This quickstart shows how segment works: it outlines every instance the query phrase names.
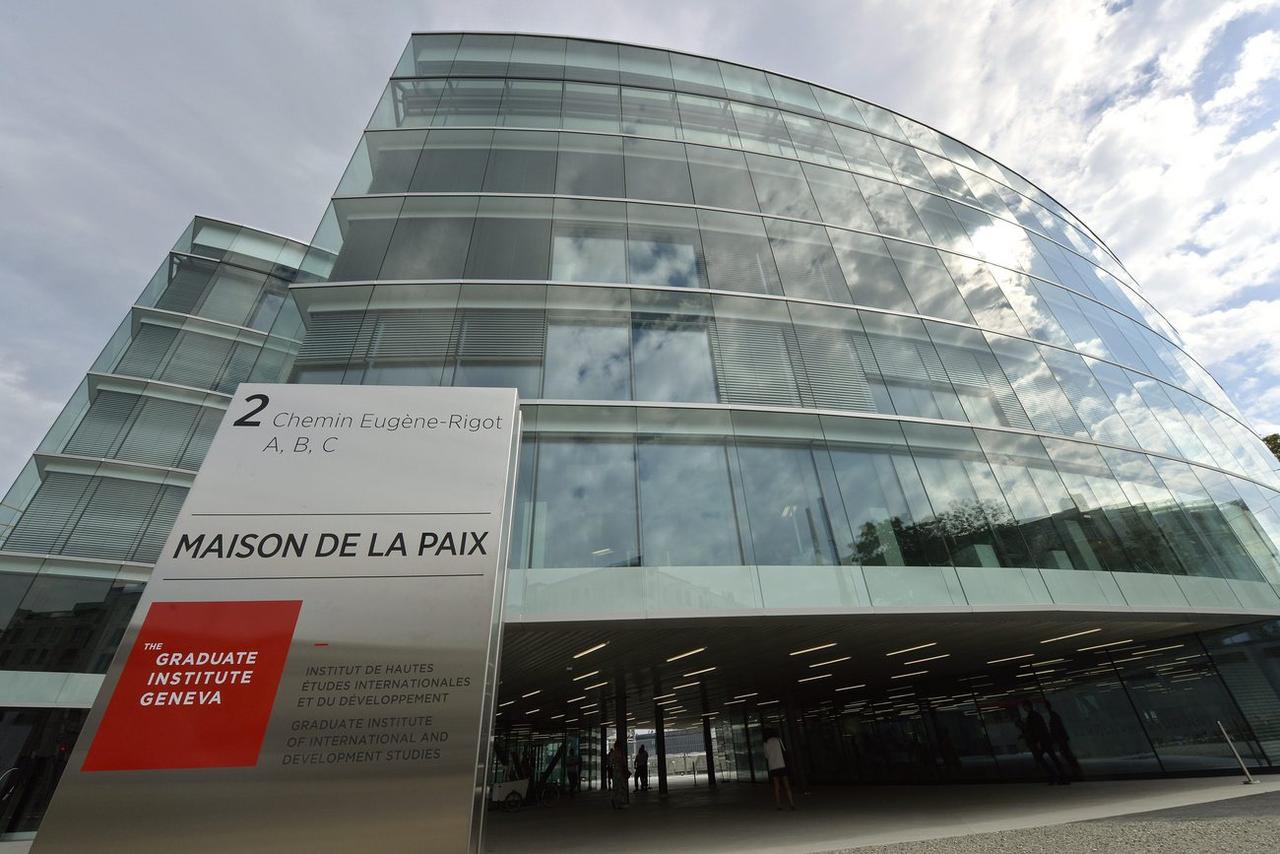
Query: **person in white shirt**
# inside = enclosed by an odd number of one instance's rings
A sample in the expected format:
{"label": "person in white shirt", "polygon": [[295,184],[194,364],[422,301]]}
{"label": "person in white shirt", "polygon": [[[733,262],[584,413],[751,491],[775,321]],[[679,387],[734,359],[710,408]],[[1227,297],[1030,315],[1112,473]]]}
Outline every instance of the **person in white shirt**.
{"label": "person in white shirt", "polygon": [[783,809],[780,797],[780,789],[785,788],[787,798],[791,811],[796,810],[790,784],[786,760],[786,750],[776,731],[772,730],[765,730],[765,736],[764,751],[772,784],[776,808],[780,811]]}

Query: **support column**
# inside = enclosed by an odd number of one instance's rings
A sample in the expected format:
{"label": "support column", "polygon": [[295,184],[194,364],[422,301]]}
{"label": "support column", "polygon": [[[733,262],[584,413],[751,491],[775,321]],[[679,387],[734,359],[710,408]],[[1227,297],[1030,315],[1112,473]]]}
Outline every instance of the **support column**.
{"label": "support column", "polygon": [[704,748],[706,760],[706,771],[709,788],[715,788],[717,787],[715,772],[713,750],[713,743],[711,729],[711,719],[705,716],[702,718],[704,741]]}
{"label": "support column", "polygon": [[668,792],[666,747],[665,740],[665,725],[663,707],[655,703],[654,715],[655,721],[655,749],[657,756],[658,792],[661,797],[666,797]]}
{"label": "support column", "polygon": [[602,724],[600,728],[600,751],[598,759],[598,766],[600,774],[599,783],[599,790],[602,792],[606,790],[608,785],[608,775],[606,771],[606,766],[608,750],[607,727]]}
{"label": "support column", "polygon": [[742,712],[743,728],[744,741],[745,739],[749,774],[752,782],[756,782],[756,775],[754,765],[753,751],[749,726],[749,718],[747,710],[744,705]]}

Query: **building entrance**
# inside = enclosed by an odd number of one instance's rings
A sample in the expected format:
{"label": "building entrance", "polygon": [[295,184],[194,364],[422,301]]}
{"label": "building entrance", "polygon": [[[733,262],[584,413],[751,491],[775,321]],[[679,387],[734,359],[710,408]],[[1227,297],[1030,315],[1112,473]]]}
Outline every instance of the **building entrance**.
{"label": "building entrance", "polygon": [[1088,615],[980,615],[769,618],[584,626],[516,624],[506,627],[494,764],[533,756],[533,777],[568,793],[575,768],[581,791],[599,791],[608,786],[607,753],[622,732],[631,769],[641,744],[646,748],[650,789],[666,793],[687,786],[768,781],[763,741],[773,731],[786,746],[788,772],[795,785],[1036,781],[1059,782],[1237,771],[1232,744],[1252,770],[1266,770],[1280,759],[1275,709],[1250,701],[1258,686],[1240,680],[1236,662],[1244,644],[1276,645],[1251,630],[1190,623],[1181,617]]}

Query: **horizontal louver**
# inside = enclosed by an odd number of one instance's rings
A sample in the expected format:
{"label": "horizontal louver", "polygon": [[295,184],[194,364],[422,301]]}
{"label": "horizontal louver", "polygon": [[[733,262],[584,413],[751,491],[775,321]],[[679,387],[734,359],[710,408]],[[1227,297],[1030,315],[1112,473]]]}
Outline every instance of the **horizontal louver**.
{"label": "horizontal louver", "polygon": [[97,484],[88,503],[60,551],[64,554],[107,560],[131,560],[156,503],[161,486],[155,483],[104,478],[95,478]]}
{"label": "horizontal louver", "polygon": [[450,310],[403,310],[377,312],[368,342],[368,358],[373,359],[421,358],[443,360],[448,352],[454,332],[454,312]]}
{"label": "horizontal louver", "polygon": [[316,312],[310,315],[306,336],[296,360],[301,363],[344,363],[355,358],[354,354],[364,315],[363,311]]}
{"label": "horizontal louver", "polygon": [[159,377],[165,381],[198,388],[211,388],[222,371],[233,341],[196,334],[183,334],[178,346]]}
{"label": "horizontal louver", "polygon": [[814,403],[817,407],[865,411],[874,411],[875,407],[857,345],[851,333],[838,330],[798,325],[795,329]]}
{"label": "horizontal louver", "polygon": [[116,455],[120,459],[163,466],[175,465],[187,443],[201,409],[196,405],[161,399],[149,399],[143,404]]}
{"label": "horizontal louver", "polygon": [[545,316],[543,312],[514,309],[493,309],[481,311],[464,311],[457,351],[459,360],[480,359],[542,359],[545,341]]}
{"label": "horizontal louver", "polygon": [[90,488],[96,479],[90,476],[65,473],[51,473],[46,476],[4,544],[5,550],[38,553],[59,553],[66,533],[73,528],[81,513],[90,493]]}
{"label": "horizontal louver", "polygon": [[723,319],[716,322],[711,340],[712,354],[721,401],[731,403],[798,406],[800,402],[795,373],[792,368],[787,338],[791,327],[772,323],[742,319]]}
{"label": "horizontal louver", "polygon": [[193,431],[192,436],[177,464],[181,468],[194,470],[200,466],[224,414],[222,410],[203,408]]}
{"label": "horizontal louver", "polygon": [[139,399],[138,395],[112,391],[99,391],[64,448],[65,453],[95,457],[110,457]]}
{"label": "horizontal louver", "polygon": [[176,520],[177,515],[187,494],[186,487],[168,486],[163,488],[148,525],[131,559],[139,562],[154,563],[158,558],[162,547]]}
{"label": "horizontal louver", "polygon": [[176,329],[143,323],[117,365],[116,372],[123,375],[151,378],[156,376],[178,334]]}

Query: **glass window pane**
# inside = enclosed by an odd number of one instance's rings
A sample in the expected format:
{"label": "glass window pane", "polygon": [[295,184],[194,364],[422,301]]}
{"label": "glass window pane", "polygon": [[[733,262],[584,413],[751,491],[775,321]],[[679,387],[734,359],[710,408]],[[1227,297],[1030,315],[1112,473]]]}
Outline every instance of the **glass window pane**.
{"label": "glass window pane", "polygon": [[927,243],[929,238],[915,212],[903,192],[902,188],[895,184],[857,175],[857,182],[882,234],[900,237]]}
{"label": "glass window pane", "polygon": [[552,280],[621,283],[626,282],[626,240],[625,207],[622,203],[556,199],[554,209],[551,273]]}
{"label": "glass window pane", "polygon": [[741,565],[744,561],[738,535],[738,526],[729,474],[727,450],[723,442],[694,442],[654,438],[640,440],[637,448],[641,511],[641,538],[644,563],[651,566]]}
{"label": "glass window pane", "polygon": [[780,112],[773,109],[741,103],[734,101],[731,107],[740,140],[743,147],[748,150],[789,157],[795,157],[795,151]]}
{"label": "glass window pane", "polygon": [[558,128],[561,123],[563,87],[562,82],[549,80],[507,80],[504,94],[499,113],[499,123],[506,126],[549,128]]}
{"label": "glass window pane", "polygon": [[860,312],[881,381],[887,391],[897,414],[946,420],[965,421],[966,417],[946,370],[922,322],[918,319],[866,312]]}
{"label": "glass window pane", "polygon": [[435,279],[456,278],[462,276],[478,201],[475,197],[432,198],[428,197],[412,197],[405,200],[378,277],[382,279]]}
{"label": "glass window pane", "polygon": [[626,197],[680,203],[693,203],[693,195],[684,147],[680,143],[627,138],[624,143]]}
{"label": "glass window pane", "polygon": [[897,311],[916,313],[916,308],[883,239],[877,236],[828,229],[828,233],[855,304]]}
{"label": "glass window pane", "polygon": [[894,114],[880,107],[864,102],[859,102],[860,110],[868,126],[877,133],[899,140],[906,141],[905,135],[898,123]]}
{"label": "glass window pane", "polygon": [[567,129],[592,130],[619,132],[621,115],[618,87],[591,83],[566,82],[564,89],[562,126]]}
{"label": "glass window pane", "polygon": [[809,189],[800,164],[794,161],[748,153],[746,158],[762,213],[813,220],[818,220],[820,216]]}
{"label": "glass window pane", "polygon": [[476,192],[482,187],[494,131],[482,130],[436,130],[430,131],[409,188],[413,192]]}
{"label": "glass window pane", "polygon": [[1011,385],[991,351],[981,332],[977,330],[933,321],[926,321],[925,325],[961,404],[970,423],[1031,429],[1032,425],[1018,402]]}
{"label": "glass window pane", "polygon": [[808,446],[772,444],[739,441],[737,449],[742,474],[751,541],[759,565],[835,565],[838,559],[827,509],[830,505],[823,494],[813,453]]}
{"label": "glass window pane", "polygon": [[407,49],[396,69],[395,76],[425,76],[444,75],[449,72],[461,41],[461,34],[424,34],[413,36]]}
{"label": "glass window pane", "polygon": [[746,101],[772,107],[775,103],[765,72],[728,63],[720,62],[719,65],[727,96],[732,99]]}
{"label": "glass window pane", "polygon": [[845,158],[831,133],[831,126],[821,119],[812,119],[790,113],[783,113],[782,117],[787,125],[787,132],[791,134],[791,142],[796,148],[796,155],[804,159],[845,169]]}
{"label": "glass window pane", "polygon": [[677,93],[677,102],[684,139],[688,141],[735,147],[741,147],[730,104],[727,100],[682,93]]}
{"label": "glass window pane", "polygon": [[1088,439],[1089,435],[1034,343],[986,332],[986,337],[1005,374],[1011,383],[1023,409],[1037,430]]}
{"label": "glass window pane", "polygon": [[753,211],[758,210],[754,188],[743,153],[724,149],[690,145],[686,147],[694,197],[698,205]]}
{"label": "glass window pane", "polygon": [[538,442],[538,472],[534,502],[533,535],[531,562],[532,568],[557,567],[632,566],[639,563],[636,503],[634,446],[631,440],[610,440],[582,437],[564,438],[541,436]]}
{"label": "glass window pane", "polygon": [[669,54],[663,50],[626,45],[619,45],[621,81],[625,85],[672,90],[673,84]]}
{"label": "glass window pane", "polygon": [[630,318],[594,312],[562,313],[550,317],[548,326],[546,364],[543,397],[550,399],[626,400],[631,398],[630,367]]}
{"label": "glass window pane", "polygon": [[937,196],[914,189],[905,189],[906,195],[922,222],[930,238],[929,242],[938,247],[969,255],[978,253],[947,201]]}
{"label": "glass window pane", "polygon": [[618,84],[619,79],[618,46],[615,44],[575,39],[569,39],[566,47],[565,77],[568,79]]}
{"label": "glass window pane", "polygon": [[622,139],[616,137],[566,133],[560,134],[556,181],[557,194],[605,197],[622,197],[624,193],[624,177],[622,147]]}
{"label": "glass window pane", "polygon": [[388,84],[368,125],[369,129],[393,129],[430,126],[447,81],[436,79],[425,80],[394,80]]}
{"label": "glass window pane", "polygon": [[815,86],[813,91],[824,113],[828,119],[861,128],[865,126],[862,116],[854,99],[845,95]]}
{"label": "glass window pane", "polygon": [[835,125],[832,129],[849,167],[853,170],[884,179],[893,180],[894,176],[877,145],[873,136],[862,131]]}
{"label": "glass window pane", "polygon": [[823,222],[841,227],[876,232],[876,225],[852,175],[846,171],[828,168],[812,164],[803,164],[803,171],[816,202]]}
{"label": "glass window pane", "polygon": [[442,93],[431,122],[432,126],[482,126],[496,124],[499,110],[505,88],[505,81],[498,79],[449,79]]}
{"label": "glass window pane", "polygon": [[695,211],[691,209],[648,205],[629,204],[627,208],[628,224],[627,256],[628,260],[628,281],[633,284],[649,284],[676,287],[707,287],[706,270]]}
{"label": "glass window pane", "polygon": [[379,278],[378,270],[382,264],[404,200],[399,198],[360,199],[335,200],[325,218],[326,224],[330,224],[334,234],[330,243],[324,247],[336,255],[328,278],[333,281],[353,281]]}
{"label": "glass window pane", "polygon": [[1099,441],[1131,446],[1137,445],[1136,441],[1103,389],[1096,380],[1081,356],[1044,345],[1038,345],[1042,356],[1092,436]]}
{"label": "glass window pane", "polygon": [[469,250],[466,272],[466,278],[489,278],[502,280],[547,278],[550,243],[552,200],[548,199],[486,197],[481,199]]}
{"label": "glass window pane", "polygon": [[765,219],[765,224],[774,258],[777,263],[784,291],[787,296],[848,303],[849,293],[825,230],[822,226],[769,219]]}
{"label": "glass window pane", "polygon": [[681,135],[679,117],[676,105],[676,97],[674,92],[622,87],[621,94],[622,133],[679,139]]}
{"label": "glass window pane", "polygon": [[532,131],[496,131],[494,137],[484,180],[484,191],[500,193],[525,193],[548,194],[554,192],[558,141],[556,133]]}
{"label": "glass window pane", "polygon": [[778,273],[762,220],[758,217],[700,210],[698,214],[710,286],[717,289],[779,295],[783,293]]}
{"label": "glass window pane", "polygon": [[877,142],[887,161],[901,183],[917,186],[930,191],[937,191],[937,186],[917,154],[915,148],[880,137]]}
{"label": "glass window pane", "polygon": [[716,402],[717,397],[709,344],[707,324],[711,308],[704,298],[693,299],[662,292],[633,292],[632,353],[634,369],[634,399],[685,402]]}
{"label": "glass window pane", "polygon": [[919,313],[972,324],[973,319],[936,250],[892,240],[887,242],[889,250],[897,264]]}
{"label": "glass window pane", "polygon": [[940,256],[960,291],[967,306],[980,326],[1007,334],[1026,337],[1028,333],[986,265],[970,258],[943,252]]}
{"label": "glass window pane", "polygon": [[781,108],[817,116],[822,115],[821,111],[809,84],[774,74],[766,74],[776,104]]}
{"label": "glass window pane", "polygon": [[716,61],[686,54],[670,53],[670,60],[676,88],[686,92],[719,97],[725,97],[725,92],[719,66]]}
{"label": "glass window pane", "polygon": [[369,193],[402,193],[408,191],[427,135],[426,131],[367,132],[335,195],[355,195]]}
{"label": "glass window pane", "polygon": [[539,36],[517,35],[514,39],[514,43],[507,72],[509,77],[529,77],[559,79],[563,76],[566,48],[566,40],[562,38]]}
{"label": "glass window pane", "polygon": [[486,75],[501,76],[506,75],[514,38],[510,35],[464,34],[450,72],[453,75]]}

